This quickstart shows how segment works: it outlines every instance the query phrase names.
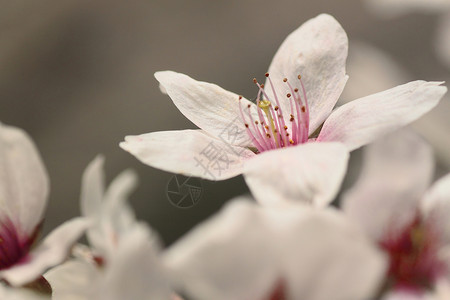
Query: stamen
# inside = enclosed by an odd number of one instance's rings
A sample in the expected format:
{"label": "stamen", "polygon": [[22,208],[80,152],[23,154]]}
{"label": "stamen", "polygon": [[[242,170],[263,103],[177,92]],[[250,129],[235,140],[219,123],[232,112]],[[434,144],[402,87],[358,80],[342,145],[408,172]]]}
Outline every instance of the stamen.
{"label": "stamen", "polygon": [[243,111],[242,110],[241,102],[242,98],[243,97],[239,96],[239,107],[242,120],[246,126],[246,131],[255,146],[260,152],[264,151],[264,149],[255,137],[249,128],[247,123],[246,122]]}
{"label": "stamen", "polygon": [[[301,76],[298,76],[302,87],[304,102],[300,96],[298,87],[293,88],[286,77],[281,80],[288,85],[290,93],[285,94],[287,98],[279,97],[274,84],[269,73],[264,73],[271,90],[270,97],[264,88],[264,84],[259,84],[256,78],[253,79],[254,84],[258,87],[258,94],[256,98],[256,109],[258,120],[254,120],[251,110],[251,105],[247,105],[248,113],[247,121],[244,115],[242,107],[240,105],[240,113],[247,132],[250,138],[259,152],[278,148],[289,147],[300,143],[304,143],[308,141],[309,116],[309,110],[306,98],[306,92],[301,81]],[[283,107],[291,108],[289,116],[285,121],[284,113],[289,113],[289,112],[283,112]],[[289,101],[289,106],[285,103],[282,107],[282,101]],[[288,119],[291,125],[287,126]]]}

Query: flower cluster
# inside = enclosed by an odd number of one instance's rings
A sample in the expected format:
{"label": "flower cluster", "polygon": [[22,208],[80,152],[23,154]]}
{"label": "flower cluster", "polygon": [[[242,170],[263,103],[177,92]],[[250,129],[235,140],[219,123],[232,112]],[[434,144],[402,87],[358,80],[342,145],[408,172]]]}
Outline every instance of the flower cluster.
{"label": "flower cluster", "polygon": [[[48,177],[38,152],[26,133],[15,127],[0,124],[0,291],[1,299],[57,299],[280,300],[450,299],[450,174],[445,174],[433,185],[434,163],[432,150],[417,134],[404,127],[435,107],[447,91],[441,82],[414,81],[335,107],[348,79],[345,67],[349,41],[342,27],[332,16],[323,14],[309,20],[288,36],[275,55],[262,84],[254,78],[257,94],[254,102],[209,83],[194,80],[186,75],[170,71],[155,72],[163,92],[169,96],[180,111],[201,129],[155,132],[128,137],[119,145],[145,164],[170,172],[212,180],[224,180],[242,174],[252,194],[230,200],[220,212],[201,223],[168,248],[163,247],[155,231],[147,224],[138,220],[127,201],[137,182],[137,175],[129,169],[121,173],[106,188],[103,156],[96,157],[87,167],[83,175],[80,200],[81,216],[61,225],[34,247],[42,221],[49,188]],[[339,206],[329,205],[336,199],[346,172],[350,152],[365,145],[360,176],[353,186],[342,193]],[[85,233],[87,244],[76,243]]]}

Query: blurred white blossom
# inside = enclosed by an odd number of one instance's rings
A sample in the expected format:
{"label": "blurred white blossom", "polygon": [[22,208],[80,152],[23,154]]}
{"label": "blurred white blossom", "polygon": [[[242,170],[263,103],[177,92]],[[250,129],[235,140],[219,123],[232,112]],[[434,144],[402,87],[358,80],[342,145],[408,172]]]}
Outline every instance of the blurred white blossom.
{"label": "blurred white blossom", "polygon": [[343,209],[348,216],[358,222],[374,242],[389,256],[390,264],[387,274],[385,288],[393,292],[387,299],[409,299],[405,295],[414,299],[439,299],[439,294],[448,294],[450,287],[450,251],[450,223],[448,217],[450,213],[450,173],[445,176],[428,188],[433,177],[434,163],[431,149],[421,138],[411,131],[405,129],[369,145],[366,149],[361,174],[356,184],[343,195]]}
{"label": "blurred white blossom", "polygon": [[196,300],[246,300],[250,299],[261,300],[281,299],[290,300],[300,299],[317,300],[350,300],[371,299],[378,289],[385,271],[386,260],[377,247],[368,240],[354,223],[348,221],[342,213],[333,209],[317,210],[297,203],[281,207],[264,207],[245,199],[237,199],[232,201],[219,213],[197,227],[169,248],[164,255],[164,260],[170,272],[170,276],[177,288]]}
{"label": "blurred white blossom", "polygon": [[90,219],[93,224],[88,230],[87,235],[91,248],[79,246],[75,254],[76,258],[64,264],[49,271],[45,276],[49,281],[54,291],[54,299],[103,299],[107,300],[122,299],[170,299],[170,292],[167,280],[159,259],[160,245],[155,235],[146,224],[136,221],[134,214],[127,202],[128,197],[136,185],[137,177],[132,171],[128,170],[117,176],[105,192],[103,167],[104,159],[99,155],[85,170],[82,181],[81,208],[83,215]]}
{"label": "blurred white blossom", "polygon": [[0,124],[0,200],[1,204],[0,215],[0,277],[13,286],[21,286],[37,279],[49,268],[58,264],[65,260],[72,246],[82,234],[88,225],[87,221],[79,217],[66,222],[51,232],[35,249],[31,248],[36,239],[43,220],[43,215],[48,198],[49,184],[47,173],[36,148],[29,136],[21,129],[14,127]]}
{"label": "blurred white blossom", "polygon": [[368,6],[370,10],[376,13],[380,16],[390,18],[413,12],[420,12],[431,13],[440,15],[440,18],[435,38],[434,47],[438,56],[445,65],[450,68],[450,0],[365,0],[365,2]]}

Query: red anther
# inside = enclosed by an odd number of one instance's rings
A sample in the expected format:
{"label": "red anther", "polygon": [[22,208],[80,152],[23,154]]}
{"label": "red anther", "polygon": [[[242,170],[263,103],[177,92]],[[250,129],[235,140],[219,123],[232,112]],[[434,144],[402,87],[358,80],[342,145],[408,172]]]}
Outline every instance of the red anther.
{"label": "red anther", "polygon": [[239,96],[239,100],[240,100],[244,97],[241,96]]}
{"label": "red anther", "polygon": [[245,123],[245,127],[248,128],[249,126],[249,124]]}
{"label": "red anther", "polygon": [[269,77],[269,73],[267,71],[265,74],[265,77]]}
{"label": "red anther", "polygon": [[291,96],[291,94],[289,93],[286,95],[289,99]]}
{"label": "red anther", "polygon": [[298,88],[295,88],[294,91],[297,92],[299,91]]}
{"label": "red anther", "polygon": [[255,123],[257,125],[260,123],[256,120]]}
{"label": "red anther", "polygon": [[264,84],[259,85],[262,87],[260,88],[264,88]]}
{"label": "red anther", "polygon": [[302,112],[305,112],[306,110],[305,106],[302,106],[301,109]]}
{"label": "red anther", "polygon": [[271,135],[268,133],[266,134],[268,138],[271,138]]}
{"label": "red anther", "polygon": [[253,78],[253,82],[256,84],[257,83],[257,79],[255,78]]}
{"label": "red anther", "polygon": [[248,104],[247,107],[250,108],[251,106],[252,105]]}
{"label": "red anther", "polygon": [[301,75],[299,73],[298,78],[299,79],[301,79]]}
{"label": "red anther", "polygon": [[283,78],[283,82],[287,82],[287,78]]}
{"label": "red anther", "polygon": [[286,126],[284,126],[284,129],[287,130],[289,128]]}
{"label": "red anther", "polygon": [[278,111],[279,107],[277,106],[275,106],[274,109],[276,111]]}

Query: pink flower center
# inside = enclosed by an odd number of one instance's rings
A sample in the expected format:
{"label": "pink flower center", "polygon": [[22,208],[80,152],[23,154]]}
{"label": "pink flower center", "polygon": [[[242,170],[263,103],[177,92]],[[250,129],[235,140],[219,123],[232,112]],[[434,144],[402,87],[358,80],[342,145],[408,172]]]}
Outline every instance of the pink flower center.
{"label": "pink flower center", "polygon": [[[306,143],[309,137],[309,111],[305,88],[300,75],[298,77],[298,81],[297,85],[301,90],[301,94],[298,87],[294,87],[288,82],[287,78],[282,79],[290,92],[285,95],[279,96],[268,73],[264,74],[268,79],[273,96],[272,100],[264,89],[264,84],[259,84],[255,78],[254,82],[259,89],[256,101],[256,108],[257,116],[252,115],[252,105],[248,105],[245,113],[240,103],[240,111],[241,117],[245,125],[247,133],[256,148],[259,152],[292,146],[299,144]],[[289,103],[290,110],[286,112],[282,112],[281,100]],[[239,97],[240,101],[243,98]]]}
{"label": "pink flower center", "polygon": [[264,299],[265,300],[285,300],[287,299],[286,292],[285,293],[286,287],[284,281],[279,281],[281,282],[278,282],[274,289],[271,292],[271,293],[268,298]]}
{"label": "pink flower center", "polygon": [[35,239],[37,235],[37,228],[31,237],[24,239],[20,237],[16,228],[11,220],[5,218],[0,224],[0,270],[5,269],[15,264],[26,260],[28,254],[31,246]]}
{"label": "pink flower center", "polygon": [[380,244],[383,249],[387,252],[390,258],[390,264],[388,274],[390,282],[394,288],[415,290],[419,291],[431,287],[437,278],[446,272],[445,265],[438,257],[438,252],[441,245],[438,232],[435,229],[432,223],[423,221],[418,214],[417,217],[400,232],[393,234],[389,234]]}

